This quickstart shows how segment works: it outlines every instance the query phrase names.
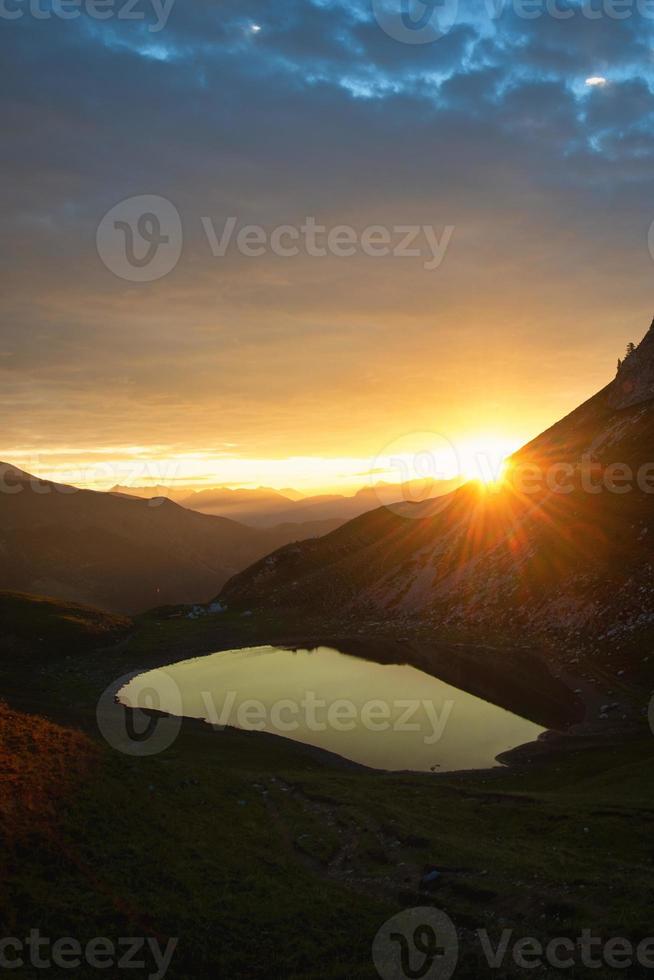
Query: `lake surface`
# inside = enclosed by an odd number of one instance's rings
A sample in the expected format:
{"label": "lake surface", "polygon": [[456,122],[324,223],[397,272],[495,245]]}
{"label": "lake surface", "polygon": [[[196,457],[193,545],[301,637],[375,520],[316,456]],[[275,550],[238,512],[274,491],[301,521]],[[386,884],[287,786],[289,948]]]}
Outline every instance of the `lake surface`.
{"label": "lake surface", "polygon": [[409,665],[376,663],[323,646],[310,650],[292,650],[262,646],[217,653],[144,673],[132,679],[119,693],[119,702],[130,707],[156,707],[171,714],[203,719],[211,724],[272,733],[315,746],[367,766],[383,770],[445,771],[491,767],[500,753],[537,738],[545,728]]}

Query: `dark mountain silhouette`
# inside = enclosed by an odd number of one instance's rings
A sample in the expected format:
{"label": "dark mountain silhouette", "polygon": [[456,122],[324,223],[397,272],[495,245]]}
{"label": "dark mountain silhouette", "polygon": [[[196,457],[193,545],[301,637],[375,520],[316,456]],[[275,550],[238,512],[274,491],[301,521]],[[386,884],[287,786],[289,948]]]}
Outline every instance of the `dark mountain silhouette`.
{"label": "dark mountain silhouette", "polygon": [[112,612],[132,613],[164,603],[200,602],[215,594],[216,579],[225,581],[234,573],[283,544],[310,534],[329,530],[335,525],[288,525],[262,530],[244,526],[228,519],[195,513],[165,498],[150,500],[85,490],[40,480],[8,464],[0,464],[0,589],[47,595],[69,601],[84,602]]}
{"label": "dark mountain silhouette", "polygon": [[[374,510],[321,539],[284,548],[231,579],[221,594],[230,604],[276,605],[321,612],[336,617],[363,610],[388,617],[417,615],[436,626],[479,627],[529,635],[539,631],[551,631],[572,638],[581,630],[598,637],[635,637],[654,628],[654,328],[650,332],[607,387],[511,457],[508,478],[497,490],[469,484],[438,500]],[[626,482],[624,465],[630,467],[633,479]]]}

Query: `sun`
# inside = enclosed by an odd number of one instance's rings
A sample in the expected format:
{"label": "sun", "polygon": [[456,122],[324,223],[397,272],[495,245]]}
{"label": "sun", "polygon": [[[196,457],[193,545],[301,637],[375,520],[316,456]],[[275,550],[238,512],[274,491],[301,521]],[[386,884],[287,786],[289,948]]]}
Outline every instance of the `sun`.
{"label": "sun", "polygon": [[484,433],[469,437],[459,444],[459,456],[462,477],[469,481],[474,481],[484,487],[490,488],[499,487],[503,482],[508,468],[507,459],[517,448],[516,442],[508,437],[494,434]]}
{"label": "sun", "polygon": [[407,433],[387,444],[374,460],[370,469],[371,479],[375,482],[410,484],[415,483],[422,484],[425,488],[434,483],[446,483],[452,486],[472,481],[485,488],[495,488],[503,484],[508,468],[507,459],[521,444],[521,439],[490,432],[483,432],[450,437],[430,431]]}

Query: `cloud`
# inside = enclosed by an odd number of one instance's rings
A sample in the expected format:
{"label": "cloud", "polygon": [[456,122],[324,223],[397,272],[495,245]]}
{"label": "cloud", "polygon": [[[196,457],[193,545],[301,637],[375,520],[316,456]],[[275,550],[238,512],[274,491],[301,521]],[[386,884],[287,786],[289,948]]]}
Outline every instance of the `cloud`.
{"label": "cloud", "polygon": [[[0,337],[0,401],[8,443],[61,441],[64,431],[85,442],[170,441],[226,439],[255,452],[337,451],[344,439],[363,452],[394,425],[431,428],[435,415],[451,426],[471,425],[510,390],[533,405],[533,429],[600,383],[629,334],[647,313],[652,269],[643,201],[653,200],[650,29],[643,21],[523,20],[507,9],[499,19],[461,16],[448,35],[431,45],[401,45],[379,29],[368,4],[283,1],[268,3],[176,4],[165,29],[152,36],[148,22],[24,19],[4,25],[2,125],[11,135],[0,198],[8,231],[0,250],[6,281]],[[445,262],[436,273],[409,259],[245,257],[234,251],[219,261],[209,251],[200,218],[209,215],[218,225],[231,215],[269,229],[313,216],[327,224],[426,224],[456,227]],[[143,286],[118,280],[99,262],[94,243],[98,221],[116,202],[136,194],[160,194],[172,200],[182,216],[185,242],[180,264],[167,278]],[[611,85],[590,92],[583,83],[594,71],[610,73]],[[496,408],[498,425],[511,423],[511,410]],[[570,371],[567,387],[554,381]]]}

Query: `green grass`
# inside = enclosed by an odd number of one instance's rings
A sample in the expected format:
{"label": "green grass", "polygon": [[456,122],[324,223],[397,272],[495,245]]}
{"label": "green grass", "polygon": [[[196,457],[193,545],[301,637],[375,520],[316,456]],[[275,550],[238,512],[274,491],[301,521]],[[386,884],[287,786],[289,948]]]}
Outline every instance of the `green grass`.
{"label": "green grass", "polygon": [[[515,929],[516,937],[577,935],[584,926],[605,937],[624,936],[636,940],[652,933],[654,792],[654,738],[645,733],[583,750],[561,751],[534,767],[475,774],[393,775],[335,766],[285,740],[229,731],[217,733],[198,723],[185,723],[179,738],[167,751],[147,759],[120,755],[101,741],[94,723],[95,702],[103,687],[126,670],[201,650],[262,641],[262,632],[282,630],[284,623],[225,617],[215,621],[162,620],[154,616],[142,618],[130,643],[83,658],[62,653],[34,671],[23,656],[2,660],[12,704],[55,720],[45,744],[28,734],[46,723],[21,716],[23,767],[71,776],[47,791],[55,804],[46,825],[29,816],[28,838],[7,835],[7,864],[0,892],[0,920],[5,935],[37,926],[44,935],[77,937],[146,935],[180,938],[169,978],[371,978],[377,976],[370,956],[373,937],[387,917],[402,909],[431,903],[445,909],[459,927],[463,951],[456,978],[491,975],[480,957],[473,930],[485,927],[497,941],[503,928]],[[446,870],[432,895],[419,892],[420,873],[430,864]],[[495,976],[524,976],[524,970],[510,965]],[[588,976],[615,977],[615,970],[587,970]],[[534,976],[561,976],[539,969]],[[582,967],[567,975],[585,976]],[[84,734],[67,735],[60,727]]]}

